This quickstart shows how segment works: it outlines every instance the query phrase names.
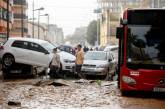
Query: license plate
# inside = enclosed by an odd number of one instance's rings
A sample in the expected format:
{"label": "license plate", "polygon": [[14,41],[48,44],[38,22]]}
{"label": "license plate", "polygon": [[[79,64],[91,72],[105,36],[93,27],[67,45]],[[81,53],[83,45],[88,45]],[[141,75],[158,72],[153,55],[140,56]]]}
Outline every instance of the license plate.
{"label": "license plate", "polygon": [[93,69],[86,68],[82,70],[86,71],[90,72],[94,70]]}
{"label": "license plate", "polygon": [[162,88],[156,87],[152,90],[155,92],[165,92],[165,88]]}

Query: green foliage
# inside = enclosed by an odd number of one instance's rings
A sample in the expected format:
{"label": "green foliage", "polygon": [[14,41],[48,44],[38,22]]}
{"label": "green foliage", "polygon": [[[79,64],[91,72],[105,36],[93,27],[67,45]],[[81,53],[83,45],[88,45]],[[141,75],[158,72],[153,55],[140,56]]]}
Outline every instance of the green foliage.
{"label": "green foliage", "polygon": [[101,85],[101,80],[97,80],[96,82],[100,87]]}
{"label": "green foliage", "polygon": [[94,20],[91,22],[90,23],[88,26],[87,31],[87,42],[92,45],[95,45],[95,41],[97,40],[97,22],[98,21]]}

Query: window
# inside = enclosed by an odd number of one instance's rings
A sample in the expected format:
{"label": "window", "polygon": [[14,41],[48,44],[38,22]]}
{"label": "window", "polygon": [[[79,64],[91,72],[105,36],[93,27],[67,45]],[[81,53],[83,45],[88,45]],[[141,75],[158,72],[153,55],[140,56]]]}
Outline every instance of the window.
{"label": "window", "polygon": [[22,41],[14,41],[12,45],[12,47],[14,47],[26,49],[28,48],[28,42]]}
{"label": "window", "polygon": [[3,18],[3,12],[2,14],[3,11],[1,7],[0,10],[0,18]]}
{"label": "window", "polygon": [[46,51],[44,48],[39,45],[35,43],[29,42],[29,49],[31,50],[40,52],[45,53]]}

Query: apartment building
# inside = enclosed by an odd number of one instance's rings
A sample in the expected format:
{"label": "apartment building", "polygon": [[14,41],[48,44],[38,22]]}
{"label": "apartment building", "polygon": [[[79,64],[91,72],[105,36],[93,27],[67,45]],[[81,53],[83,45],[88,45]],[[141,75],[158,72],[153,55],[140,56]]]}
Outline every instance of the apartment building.
{"label": "apartment building", "polygon": [[[8,14],[7,5],[7,0],[0,0],[0,42],[3,41],[5,41],[7,38],[7,12]],[[13,1],[11,0],[9,2],[9,22],[10,20],[9,25],[9,29],[11,29],[13,16],[12,15],[12,9]]]}
{"label": "apartment building", "polygon": [[11,37],[23,37],[27,35],[28,31],[28,23],[27,25],[28,18],[26,14],[26,11],[28,7],[28,5],[26,1],[27,0],[13,0],[13,13],[14,19],[12,27],[10,34]]}
{"label": "apartment building", "polygon": [[[148,6],[149,7],[151,4],[149,4],[150,3],[150,1],[149,2],[146,2],[146,0],[98,0],[99,7],[101,8],[102,11],[102,13],[100,14],[100,44],[101,46],[106,46],[108,44],[108,45],[111,44],[111,37],[115,36],[116,35],[116,27],[119,26],[119,21],[120,21],[121,13],[122,13],[122,11],[127,8],[142,8],[142,7],[147,7]],[[147,3],[147,6],[143,6],[146,5],[146,3]],[[145,1],[146,3],[144,3]],[[142,5],[143,2],[143,5]]]}
{"label": "apartment building", "polygon": [[[27,37],[34,38],[38,39],[47,40],[46,38],[48,38],[46,36],[47,30],[46,26],[42,24],[37,25],[39,24],[37,23],[33,22],[35,23],[29,21],[28,24],[28,32]],[[33,34],[33,29],[32,31],[33,28],[34,26],[34,37]],[[38,29],[39,31],[39,36],[38,33]]]}
{"label": "apartment building", "polygon": [[64,40],[64,36],[62,28],[60,28],[56,25],[54,24],[50,24],[49,27],[47,37],[48,35],[47,40],[53,43],[59,44],[63,44]]}
{"label": "apartment building", "polygon": [[153,4],[154,8],[164,8],[165,6],[165,0],[153,0]]}

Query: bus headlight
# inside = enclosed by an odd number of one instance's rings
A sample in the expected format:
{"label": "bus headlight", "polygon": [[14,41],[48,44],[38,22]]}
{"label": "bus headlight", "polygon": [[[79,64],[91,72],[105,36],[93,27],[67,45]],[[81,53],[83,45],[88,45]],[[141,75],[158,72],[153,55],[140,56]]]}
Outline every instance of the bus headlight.
{"label": "bus headlight", "polygon": [[124,82],[130,85],[135,85],[136,83],[135,79],[132,78],[128,76],[123,76],[122,79]]}

